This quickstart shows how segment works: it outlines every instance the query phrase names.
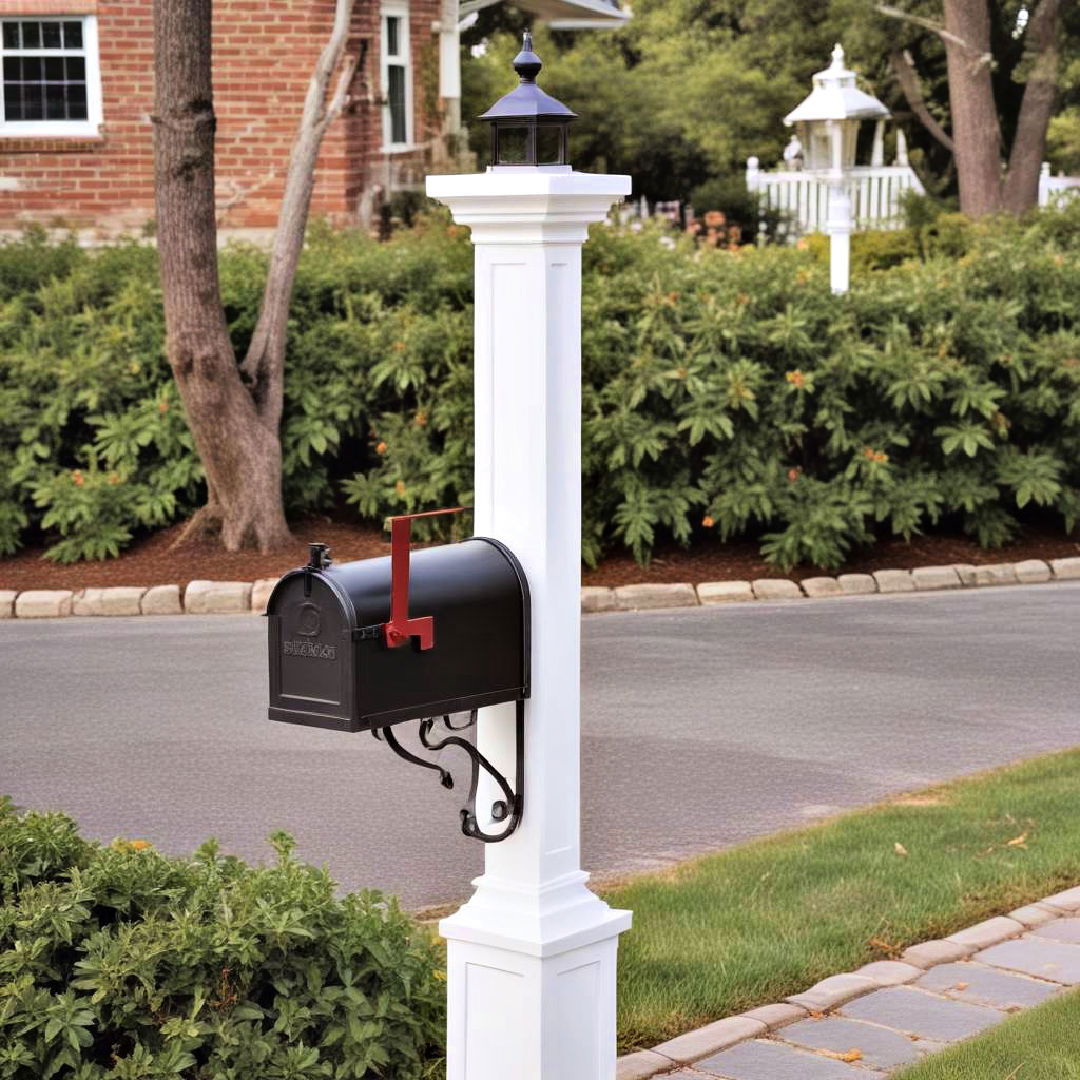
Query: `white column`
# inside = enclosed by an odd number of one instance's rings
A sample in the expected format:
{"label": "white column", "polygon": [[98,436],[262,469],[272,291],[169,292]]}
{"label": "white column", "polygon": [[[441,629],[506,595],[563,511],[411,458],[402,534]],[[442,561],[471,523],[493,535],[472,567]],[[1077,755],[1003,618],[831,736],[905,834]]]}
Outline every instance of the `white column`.
{"label": "white column", "polygon": [[851,202],[843,162],[843,127],[840,121],[828,121],[829,128],[831,157],[829,177],[828,209],[826,231],[830,238],[830,282],[833,293],[845,293],[849,290],[850,272],[850,238],[853,228]]}
{"label": "white column", "polygon": [[[613,910],[586,888],[587,874],[580,869],[580,672],[581,386],[580,341],[581,250],[589,224],[602,220],[613,203],[630,192],[630,177],[578,174],[567,168],[523,168],[427,178],[427,194],[449,205],[456,222],[470,226],[476,251],[476,492],[476,533],[505,541],[524,566],[532,596],[532,695],[526,706],[524,814],[520,828],[509,840],[485,848],[485,870],[470,901],[439,926],[448,943],[448,1080],[613,1080],[615,1073],[615,972],[618,935],[630,926],[630,912]],[[482,710],[477,741],[482,752],[512,774],[514,725],[512,705]]]}

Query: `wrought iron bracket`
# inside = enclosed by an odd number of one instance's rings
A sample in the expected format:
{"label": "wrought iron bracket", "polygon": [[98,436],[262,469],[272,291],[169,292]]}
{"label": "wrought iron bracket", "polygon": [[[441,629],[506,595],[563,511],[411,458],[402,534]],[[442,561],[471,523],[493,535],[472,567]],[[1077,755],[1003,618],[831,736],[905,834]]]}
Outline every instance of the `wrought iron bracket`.
{"label": "wrought iron bracket", "polygon": [[[521,822],[524,799],[524,700],[516,703],[515,733],[515,774],[513,786],[471,742],[457,734],[476,725],[478,711],[472,710],[464,723],[454,725],[449,714],[420,721],[419,738],[424,749],[434,754],[450,747],[461,749],[469,758],[471,770],[469,788],[465,806],[460,811],[462,832],[467,836],[489,843],[496,843],[506,839],[515,832]],[[411,763],[438,773],[443,787],[453,789],[456,783],[449,770],[406,749],[397,738],[392,727],[372,730],[372,736],[385,742],[398,756]],[[500,832],[490,833],[481,828],[477,816],[476,801],[482,771],[497,784],[502,796],[491,804],[490,812],[492,820],[505,824]],[[450,734],[433,733],[437,722]]]}

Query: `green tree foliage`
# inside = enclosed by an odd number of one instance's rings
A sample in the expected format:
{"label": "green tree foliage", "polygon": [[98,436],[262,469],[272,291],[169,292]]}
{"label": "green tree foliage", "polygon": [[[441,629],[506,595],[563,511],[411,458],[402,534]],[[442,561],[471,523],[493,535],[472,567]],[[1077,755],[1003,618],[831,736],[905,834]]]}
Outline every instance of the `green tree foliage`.
{"label": "green tree foliage", "polygon": [[[756,154],[767,168],[778,159],[788,136],[781,119],[809,92],[811,75],[827,66],[834,42],[841,40],[864,88],[885,102],[908,136],[912,161],[931,192],[950,193],[956,189],[951,153],[918,120],[898,81],[895,64],[908,54],[929,115],[949,130],[949,100],[944,49],[940,37],[926,25],[942,23],[942,0],[893,0],[891,16],[867,0],[828,0],[797,5],[785,0],[635,0],[631,22],[616,31],[537,33],[537,48],[545,62],[544,87],[582,113],[573,141],[574,160],[580,168],[625,172],[635,176],[635,192],[653,199],[685,198],[708,179],[741,177],[748,157]],[[994,88],[1006,151],[1012,143],[1027,75],[1021,12],[1031,7],[1022,0],[991,0]],[[477,115],[508,89],[508,65],[528,17],[501,12],[472,28],[465,42],[488,41],[487,55],[463,60],[465,118]],[[1058,167],[1075,167],[1075,61],[1063,79],[1068,107],[1054,124],[1052,148]],[[1074,56],[1080,43],[1080,7],[1066,4],[1063,56]],[[475,148],[482,153],[483,133],[474,126]]]}
{"label": "green tree foliage", "polygon": [[81,839],[71,818],[59,813],[15,815],[9,800],[0,797],[0,1076],[7,1080],[292,1080],[417,1080],[438,1075],[444,1037],[443,995],[435,943],[389,900],[372,891],[338,898],[328,873],[297,862],[292,839],[282,832],[270,837],[278,858],[273,865],[253,869],[208,842],[190,858],[165,857],[143,841],[116,841],[106,848]]}
{"label": "green tree foliage", "polygon": [[[773,563],[836,567],[854,547],[935,528],[961,528],[989,547],[1003,543],[1036,514],[1072,530],[1080,508],[1080,205],[1031,218],[974,226],[957,215],[921,219],[917,229],[855,236],[853,290],[841,298],[830,293],[822,247],[695,251],[685,240],[671,250],[651,228],[640,234],[599,227],[586,247],[583,307],[584,547],[588,560],[623,546],[645,561],[658,541],[707,535],[756,537]],[[39,529],[53,541],[53,558],[96,557],[119,548],[134,531],[172,519],[198,506],[200,477],[164,363],[152,251],[128,245],[92,254],[23,244],[17,287],[0,285],[0,540],[8,552]],[[386,245],[323,230],[313,233],[296,282],[283,429],[287,505],[293,515],[331,508],[341,497],[364,519],[472,502],[472,254],[465,232],[435,216]],[[264,255],[236,247],[221,256],[223,293],[240,353],[256,312]],[[30,253],[47,268],[36,283],[25,278]]]}

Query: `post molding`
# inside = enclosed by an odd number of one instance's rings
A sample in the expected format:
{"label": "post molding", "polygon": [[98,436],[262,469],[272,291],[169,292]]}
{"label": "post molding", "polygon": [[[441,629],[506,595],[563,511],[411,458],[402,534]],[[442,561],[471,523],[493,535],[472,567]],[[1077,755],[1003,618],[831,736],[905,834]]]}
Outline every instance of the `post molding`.
{"label": "post molding", "polygon": [[583,243],[587,238],[588,225],[603,221],[615,201],[630,194],[632,184],[630,176],[588,174],[571,171],[545,172],[541,169],[524,169],[519,173],[489,171],[484,173],[429,176],[426,181],[427,194],[450,208],[457,223],[471,227],[473,244],[506,244]]}

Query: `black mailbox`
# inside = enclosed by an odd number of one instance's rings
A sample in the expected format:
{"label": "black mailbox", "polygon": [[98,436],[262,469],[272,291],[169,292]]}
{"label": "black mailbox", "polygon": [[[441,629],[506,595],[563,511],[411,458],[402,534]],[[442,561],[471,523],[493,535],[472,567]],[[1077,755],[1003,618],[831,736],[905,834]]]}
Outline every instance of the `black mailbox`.
{"label": "black mailbox", "polygon": [[464,712],[504,702],[524,700],[529,694],[529,592],[524,574],[515,556],[500,542],[479,537],[409,553],[408,518],[394,519],[392,556],[332,565],[323,545],[313,545],[310,564],[284,575],[269,598],[270,719],[351,732],[383,729],[404,721]]}

